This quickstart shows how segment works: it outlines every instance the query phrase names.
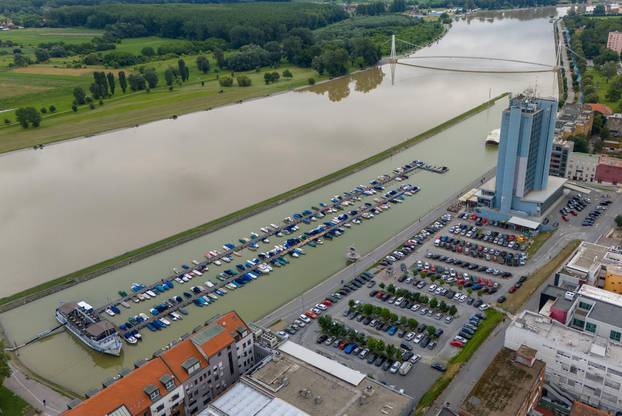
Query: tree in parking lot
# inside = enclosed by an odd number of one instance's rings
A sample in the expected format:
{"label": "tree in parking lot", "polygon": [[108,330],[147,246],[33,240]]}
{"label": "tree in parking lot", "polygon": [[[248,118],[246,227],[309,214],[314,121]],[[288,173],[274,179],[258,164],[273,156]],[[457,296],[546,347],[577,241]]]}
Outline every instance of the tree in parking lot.
{"label": "tree in parking lot", "polygon": [[391,283],[392,284],[389,284],[387,288],[387,292],[392,293],[390,294],[395,294],[396,290],[395,286]]}
{"label": "tree in parking lot", "polygon": [[431,325],[427,327],[426,330],[429,336],[431,337],[435,334],[436,330],[437,329],[433,326]]}
{"label": "tree in parking lot", "polygon": [[362,307],[362,313],[367,316],[369,316],[373,314],[374,309],[373,305],[369,304],[364,304]]}
{"label": "tree in parking lot", "polygon": [[403,317],[400,317],[400,325],[403,325],[404,326],[408,324],[408,322],[409,318],[405,316],[401,316]]}
{"label": "tree in parking lot", "polygon": [[356,302],[352,299],[351,298],[348,302],[349,307],[352,308],[354,307],[355,303]]}
{"label": "tree in parking lot", "polygon": [[433,309],[435,309],[438,305],[438,300],[436,298],[432,298],[429,303],[429,306]]}
{"label": "tree in parking lot", "polygon": [[408,320],[408,326],[411,331],[413,331],[417,328],[418,324],[418,322],[416,319],[412,318]]}
{"label": "tree in parking lot", "polygon": [[398,315],[394,313],[390,313],[390,318],[389,316],[390,321],[394,323],[398,321]]}
{"label": "tree in parking lot", "polygon": [[439,305],[439,307],[440,311],[444,313],[448,310],[448,306],[445,301],[441,301]]}
{"label": "tree in parking lot", "polygon": [[375,306],[374,304],[373,309],[373,314],[377,316],[381,316],[383,308],[379,306]]}
{"label": "tree in parking lot", "polygon": [[326,314],[328,315],[323,315],[318,318],[318,323],[320,327],[323,332],[329,332],[329,331],[333,324],[333,321],[330,315]]}
{"label": "tree in parking lot", "polygon": [[386,346],[386,353],[388,358],[391,359],[395,356],[397,352],[397,348],[392,344],[390,344]]}
{"label": "tree in parking lot", "polygon": [[384,283],[380,283],[379,286],[382,290],[383,289],[385,288],[385,284]]}
{"label": "tree in parking lot", "polygon": [[453,316],[457,313],[457,309],[455,305],[451,305],[449,308],[448,313],[452,316]]}
{"label": "tree in parking lot", "polygon": [[420,293],[418,292],[413,292],[411,295],[411,300],[414,302],[418,302],[420,298]]}
{"label": "tree in parking lot", "polygon": [[429,300],[426,294],[420,294],[418,302],[425,305],[427,304]]}
{"label": "tree in parking lot", "polygon": [[385,308],[383,308],[380,314],[380,315],[383,320],[387,321],[390,319],[391,313],[389,309]]}
{"label": "tree in parking lot", "polygon": [[622,227],[622,215],[619,215],[615,217],[615,221],[617,226],[620,227]]}
{"label": "tree in parking lot", "polygon": [[472,295],[473,289],[469,287],[468,289],[467,287],[467,292],[470,297],[471,293]]}

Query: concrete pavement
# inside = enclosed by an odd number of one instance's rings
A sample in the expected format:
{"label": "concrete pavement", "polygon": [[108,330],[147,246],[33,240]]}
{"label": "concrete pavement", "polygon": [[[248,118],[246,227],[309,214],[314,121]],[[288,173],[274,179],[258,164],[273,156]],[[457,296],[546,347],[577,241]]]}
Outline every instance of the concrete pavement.
{"label": "concrete pavement", "polygon": [[67,409],[67,404],[71,399],[62,395],[41,383],[28,377],[20,368],[13,363],[8,362],[13,374],[4,381],[4,386],[12,391],[25,400],[35,409],[45,416],[54,416],[58,415]]}

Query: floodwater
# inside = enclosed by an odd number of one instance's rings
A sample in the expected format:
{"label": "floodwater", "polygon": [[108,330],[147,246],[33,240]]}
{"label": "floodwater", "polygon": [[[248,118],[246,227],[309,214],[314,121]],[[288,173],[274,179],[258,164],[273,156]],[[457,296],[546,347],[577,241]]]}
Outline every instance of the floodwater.
{"label": "floodwater", "polygon": [[[0,288],[0,296],[8,295],[222,216],[332,172],[402,141],[438,124],[505,91],[522,91],[526,86],[549,92],[553,83],[551,74],[517,75],[462,74],[398,66],[393,85],[388,65],[298,92],[294,92],[148,124],[135,128],[111,132],[96,137],[63,142],[38,150],[24,150],[0,156],[0,260],[5,278]],[[496,56],[550,63],[554,61],[552,26],[546,17],[533,20],[505,18],[492,21],[483,18],[457,22],[442,40],[416,54]],[[501,64],[481,61],[480,65],[497,67]],[[467,60],[454,65],[474,65]],[[540,12],[544,17],[554,12]]]}
{"label": "floodwater", "polygon": [[[9,293],[217,217],[330,172],[422,132],[502,92],[536,88],[544,95],[553,95],[555,85],[551,74],[503,75],[453,73],[398,66],[393,84],[388,65],[305,90],[150,124],[141,127],[51,146],[42,151],[17,152],[0,158],[0,186],[3,235],[0,250],[4,266],[3,293]],[[162,346],[216,314],[235,308],[248,321],[262,316],[344,267],[346,248],[353,245],[364,255],[494,166],[497,151],[484,148],[483,141],[489,130],[499,127],[500,113],[508,101],[504,99],[493,107],[385,161],[287,203],[180,246],[3,314],[0,319],[11,343],[19,343],[56,324],[52,313],[58,302],[83,299],[96,306],[117,297],[117,290],[127,290],[132,281],[148,283],[170,274],[171,267],[199,258],[206,250],[218,248],[264,226],[356,186],[416,158],[451,168],[445,176],[421,171],[408,180],[423,189],[416,196],[318,248],[306,248],[307,255],[226,296],[207,308],[188,307],[191,314],[160,333],[143,332],[144,340],[137,346],[124,346],[123,356],[114,358],[91,352],[64,331],[20,350],[20,359],[38,374],[76,392],[84,392]],[[494,56],[552,64],[555,57],[552,26],[547,19],[554,9],[530,16],[524,12],[491,21],[484,18],[457,22],[442,40],[418,54]],[[146,312],[154,301],[132,306],[131,313]],[[220,270],[215,266],[198,283],[214,278]],[[182,291],[178,284],[168,297]],[[244,260],[255,255],[246,251]],[[122,311],[126,320],[130,311]]]}

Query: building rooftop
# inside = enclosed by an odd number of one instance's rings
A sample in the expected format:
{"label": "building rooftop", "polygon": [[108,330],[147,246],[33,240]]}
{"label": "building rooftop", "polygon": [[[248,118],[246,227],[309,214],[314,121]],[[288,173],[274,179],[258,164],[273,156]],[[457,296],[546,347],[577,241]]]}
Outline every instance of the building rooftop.
{"label": "building rooftop", "polygon": [[500,416],[517,414],[522,405],[529,399],[534,385],[539,382],[539,376],[544,369],[544,363],[538,360],[530,367],[514,362],[515,352],[508,348],[503,348],[496,356],[462,404],[462,409],[473,415]]}
{"label": "building rooftop", "polygon": [[622,345],[566,326],[552,319],[528,310],[524,310],[512,320],[510,327],[515,327],[532,332],[552,342],[561,346],[563,345],[577,353],[583,354],[600,358],[606,357],[612,359],[608,362],[622,363]]}
{"label": "building rooftop", "polygon": [[617,293],[602,289],[589,285],[582,285],[579,291],[579,295],[583,296],[606,303],[615,306],[622,307],[622,295]]}
{"label": "building rooftop", "polygon": [[278,398],[273,397],[243,381],[235,384],[211,404],[208,408],[201,412],[198,416],[308,416],[308,414]]}
{"label": "building rooftop", "polygon": [[112,412],[128,411],[130,415],[142,414],[151,407],[152,401],[147,393],[146,388],[158,393],[159,397],[165,394],[166,390],[160,381],[161,377],[171,372],[161,360],[155,359],[146,363],[118,381],[100,391],[91,398],[82,402],[64,413],[65,416],[124,414]]}
{"label": "building rooftop", "polygon": [[599,262],[605,255],[609,251],[609,247],[587,242],[582,242],[576,253],[566,265],[566,269],[571,269],[586,274],[591,272],[595,273],[600,266]]}
{"label": "building rooftop", "polygon": [[546,201],[567,182],[566,178],[557,177],[549,175],[546,188],[542,190],[534,190],[530,192],[521,199],[524,201],[543,203]]}
{"label": "building rooftop", "polygon": [[[274,356],[244,379],[271,395],[284,401],[311,416],[376,416],[380,415],[389,416],[395,416],[406,414],[414,404],[411,397],[399,393],[366,377],[356,386],[316,367],[313,358],[308,361],[303,358],[295,357],[285,352],[281,352]],[[346,367],[336,362],[335,366]],[[316,354],[311,351],[304,349],[310,354]]]}
{"label": "building rooftop", "polygon": [[598,409],[578,401],[574,401],[573,405],[569,416],[610,416],[610,413],[607,411]]}

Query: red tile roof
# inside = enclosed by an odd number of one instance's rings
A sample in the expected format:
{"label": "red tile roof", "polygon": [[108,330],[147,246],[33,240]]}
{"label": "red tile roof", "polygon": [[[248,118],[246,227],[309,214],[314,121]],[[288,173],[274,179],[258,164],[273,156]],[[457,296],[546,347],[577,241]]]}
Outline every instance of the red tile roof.
{"label": "red tile roof", "polygon": [[600,410],[588,405],[578,401],[574,401],[572,409],[569,416],[608,416],[612,414],[604,410]]}
{"label": "red tile roof", "polygon": [[160,391],[160,395],[166,394],[166,391],[160,382],[159,378],[166,374],[170,374],[171,370],[160,359],[154,359],[147,362],[126,376],[109,386],[99,392],[91,398],[84,401],[72,409],[65,412],[63,416],[104,416],[123,406],[127,408],[132,415],[141,415],[148,410],[152,403],[151,399],[147,395],[144,390],[147,385],[154,384]]}
{"label": "red tile roof", "polygon": [[183,362],[192,357],[196,358],[199,362],[201,368],[205,368],[208,364],[204,357],[196,348],[190,339],[187,339],[175,345],[175,346],[159,355],[159,356],[170,369],[178,380],[183,384],[188,378],[188,373],[182,366]]}
{"label": "red tile roof", "polygon": [[614,114],[613,113],[613,111],[606,105],[598,103],[589,103],[588,105],[591,107],[592,111],[599,112],[606,116]]}

